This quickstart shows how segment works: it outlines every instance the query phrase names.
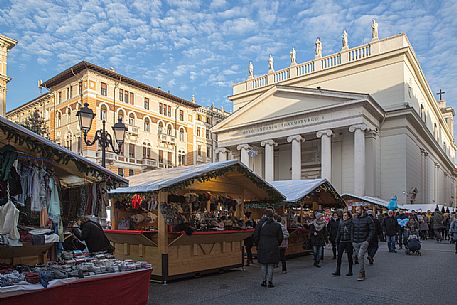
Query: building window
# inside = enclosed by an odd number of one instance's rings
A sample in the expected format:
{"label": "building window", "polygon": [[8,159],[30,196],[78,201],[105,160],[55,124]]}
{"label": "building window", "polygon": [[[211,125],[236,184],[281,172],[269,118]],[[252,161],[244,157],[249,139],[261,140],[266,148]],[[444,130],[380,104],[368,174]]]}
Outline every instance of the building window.
{"label": "building window", "polygon": [[149,110],[149,99],[148,98],[144,98],[144,108],[147,110]]}
{"label": "building window", "polygon": [[197,127],[197,136],[200,137],[201,135],[201,131],[200,127]]}
{"label": "building window", "polygon": [[130,113],[129,116],[129,120],[128,122],[130,126],[135,126],[135,118],[133,113]]}
{"label": "building window", "polygon": [[129,169],[129,176],[133,176],[134,174],[134,170],[133,169]]}
{"label": "building window", "polygon": [[163,104],[161,103],[159,103],[159,113],[162,114],[163,114]]}
{"label": "building window", "polygon": [[162,166],[163,167],[164,160],[163,155],[163,151],[161,150],[159,150],[159,166]]}
{"label": "building window", "polygon": [[129,95],[128,91],[124,91],[124,101],[125,103],[129,103]]}
{"label": "building window", "polygon": [[210,131],[208,130],[206,130],[206,139],[210,139],[211,137]]}
{"label": "building window", "polygon": [[56,117],[56,126],[57,128],[61,127],[61,113],[59,112],[57,112]]}
{"label": "building window", "polygon": [[185,111],[181,110],[180,111],[179,117],[180,121],[184,121],[184,112]]}
{"label": "building window", "polygon": [[62,92],[58,92],[58,103],[60,104],[62,101]]}
{"label": "building window", "polygon": [[185,134],[184,129],[181,128],[179,134],[179,139],[182,143],[183,142],[185,141]]}
{"label": "building window", "polygon": [[119,110],[118,113],[118,121],[119,119],[122,123],[124,120],[124,114],[123,110]]}
{"label": "building window", "polygon": [[207,117],[206,122],[209,124],[211,124],[212,121],[210,117]]}
{"label": "building window", "polygon": [[81,80],[78,85],[78,93],[81,97],[83,90],[83,85]]}
{"label": "building window", "polygon": [[211,158],[211,146],[207,146],[207,158]]}
{"label": "building window", "polygon": [[106,105],[102,105],[101,108],[100,116],[102,121],[106,121],[107,119],[107,109]]}
{"label": "building window", "polygon": [[124,176],[124,172],[123,168],[118,168],[118,175],[122,177]]}
{"label": "building window", "polygon": [[172,152],[168,152],[168,160],[167,158],[168,167],[172,167],[173,166],[172,159],[173,159]]}
{"label": "building window", "polygon": [[163,133],[163,129],[164,125],[163,127],[163,122],[159,122],[158,127],[158,132],[159,134]]}
{"label": "building window", "polygon": [[70,99],[73,98],[73,88],[75,87],[70,85],[69,89],[71,90],[69,90],[70,96],[69,97]]}
{"label": "building window", "polygon": [[119,100],[122,101],[124,100],[124,93],[123,89],[119,89]]}
{"label": "building window", "polygon": [[173,126],[169,125],[167,127],[167,133],[170,137],[172,134],[172,127]]}
{"label": "building window", "polygon": [[67,118],[66,123],[69,124],[71,123],[71,109],[69,108],[67,108],[66,113]]}
{"label": "building window", "polygon": [[144,141],[143,146],[143,158],[146,159],[150,159],[151,157],[151,147],[149,143],[145,143]]}
{"label": "building window", "polygon": [[144,123],[144,131],[146,132],[150,132],[150,122],[149,118],[145,118]]}
{"label": "building window", "polygon": [[168,106],[168,116],[171,117],[171,106]]}
{"label": "building window", "polygon": [[200,121],[202,121],[202,117],[199,113],[197,116],[197,120]]}
{"label": "building window", "polygon": [[70,98],[70,87],[67,87],[66,90],[66,99],[69,100]]}
{"label": "building window", "polygon": [[179,153],[178,160],[178,164],[181,165],[186,165],[186,153],[184,151],[180,151]]}
{"label": "building window", "polygon": [[134,105],[134,93],[132,92],[130,92],[130,104]]}
{"label": "building window", "polygon": [[100,92],[102,96],[107,96],[107,84],[103,82],[101,82],[101,90]]}
{"label": "building window", "polygon": [[71,133],[68,133],[66,137],[65,143],[65,147],[70,150],[72,149],[72,137]]}
{"label": "building window", "polygon": [[202,149],[201,145],[198,145],[197,153],[200,158],[202,155]]}
{"label": "building window", "polygon": [[129,158],[135,158],[135,144],[129,143]]}

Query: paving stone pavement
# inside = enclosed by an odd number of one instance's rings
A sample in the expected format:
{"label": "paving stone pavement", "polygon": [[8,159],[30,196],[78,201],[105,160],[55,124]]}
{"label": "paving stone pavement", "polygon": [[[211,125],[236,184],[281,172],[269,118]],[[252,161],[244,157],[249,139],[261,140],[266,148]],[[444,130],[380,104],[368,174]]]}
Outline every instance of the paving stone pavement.
{"label": "paving stone pavement", "polygon": [[[268,289],[260,286],[260,268],[258,264],[246,268],[246,271],[236,270],[224,273],[170,283],[166,285],[152,283],[149,292],[149,305],[192,305],[279,304],[302,305],[306,304],[321,305],[333,304],[344,305],[400,304],[411,305],[444,305],[457,304],[457,256],[454,252],[454,246],[446,242],[440,244],[430,240],[422,243],[422,256],[406,256],[404,252],[388,253],[385,243],[380,246],[374,265],[366,265],[367,280],[360,282],[356,282],[356,276],[346,277],[347,265],[343,262],[341,278],[332,276],[336,263],[328,255],[330,250],[326,248],[326,256],[321,269],[313,267],[311,255],[288,260],[288,274],[282,274],[276,269],[274,276],[275,288]],[[355,265],[354,274],[356,275],[358,266]]]}

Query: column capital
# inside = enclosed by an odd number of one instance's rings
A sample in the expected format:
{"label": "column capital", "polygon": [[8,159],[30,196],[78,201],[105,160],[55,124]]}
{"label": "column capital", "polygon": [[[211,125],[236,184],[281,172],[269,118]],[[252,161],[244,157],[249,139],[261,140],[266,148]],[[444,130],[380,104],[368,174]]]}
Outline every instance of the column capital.
{"label": "column capital", "polygon": [[300,142],[300,141],[304,142],[306,140],[300,135],[293,135],[295,136],[291,136],[287,137],[287,142],[290,143],[294,141]]}
{"label": "column capital", "polygon": [[261,146],[264,147],[268,145],[275,146],[276,146],[279,144],[274,141],[275,140],[269,139],[271,140],[266,140],[261,142]]}
{"label": "column capital", "polygon": [[325,136],[329,137],[333,135],[333,131],[329,129],[327,130],[318,131],[316,134],[318,138],[322,138],[320,137]]}
{"label": "column capital", "polygon": [[355,132],[357,130],[365,131],[369,129],[368,128],[366,124],[362,123],[360,124],[355,124],[349,127],[349,131],[351,132]]}
{"label": "column capital", "polygon": [[252,147],[248,144],[241,144],[237,146],[237,150],[248,149]]}

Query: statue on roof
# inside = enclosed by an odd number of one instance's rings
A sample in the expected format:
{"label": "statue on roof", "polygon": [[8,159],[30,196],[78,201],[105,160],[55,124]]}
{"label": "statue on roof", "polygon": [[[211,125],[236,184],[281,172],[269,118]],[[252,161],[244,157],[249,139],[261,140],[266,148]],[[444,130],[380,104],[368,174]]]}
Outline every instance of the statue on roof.
{"label": "statue on roof", "polygon": [[317,37],[315,44],[315,57],[318,58],[322,57],[322,44],[320,40],[320,37]]}
{"label": "statue on roof", "polygon": [[275,71],[274,70],[274,62],[273,57],[270,53],[268,61],[268,68],[269,72]]}
{"label": "statue on roof", "polygon": [[348,48],[348,35],[346,31],[347,30],[344,30],[342,36],[342,50],[347,50]]}
{"label": "statue on roof", "polygon": [[249,62],[248,73],[248,79],[250,79],[254,78],[254,67],[252,61]]}
{"label": "statue on roof", "polygon": [[296,63],[296,52],[294,48],[293,47],[290,53],[290,57],[291,65],[297,64]]}
{"label": "statue on roof", "polygon": [[372,40],[375,41],[373,40],[377,40],[379,39],[378,30],[378,24],[374,18],[372,21],[372,27],[371,25],[372,31]]}

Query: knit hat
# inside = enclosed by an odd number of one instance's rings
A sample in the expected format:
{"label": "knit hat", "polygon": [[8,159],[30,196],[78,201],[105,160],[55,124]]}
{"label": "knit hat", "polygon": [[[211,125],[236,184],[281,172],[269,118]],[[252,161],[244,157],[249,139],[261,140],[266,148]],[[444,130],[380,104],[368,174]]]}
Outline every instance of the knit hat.
{"label": "knit hat", "polygon": [[316,219],[318,219],[324,215],[320,212],[316,212],[315,215]]}

